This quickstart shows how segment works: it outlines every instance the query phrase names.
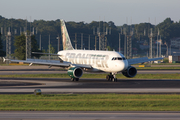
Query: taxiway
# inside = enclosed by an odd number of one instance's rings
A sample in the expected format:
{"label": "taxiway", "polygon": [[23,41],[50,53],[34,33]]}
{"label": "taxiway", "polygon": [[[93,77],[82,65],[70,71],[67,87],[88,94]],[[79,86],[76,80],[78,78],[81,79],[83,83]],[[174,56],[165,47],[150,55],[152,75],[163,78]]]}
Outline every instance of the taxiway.
{"label": "taxiway", "polygon": [[180,116],[180,113],[178,112],[160,112],[156,111],[152,112],[140,112],[138,111],[134,112],[129,111],[129,112],[108,111],[101,112],[99,111],[84,111],[86,112],[80,111],[1,111],[0,114],[0,120],[41,120],[81,120],[79,119],[88,120],[129,120],[145,120],[143,119],[150,120],[179,120]]}
{"label": "taxiway", "polygon": [[140,79],[122,79],[117,82],[106,81],[105,79],[79,79],[81,80],[77,82],[73,82],[68,78],[0,78],[0,93],[3,94],[7,93],[10,94],[16,94],[18,93],[29,94],[33,93],[35,89],[41,89],[42,93],[46,94],[73,93],[82,93],[80,94],[89,93],[95,93],[93,94],[102,93],[117,93],[121,94],[128,93],[139,94],[137,93],[146,94],[159,94],[163,93],[180,94],[180,80],[162,80],[144,79],[138,80]]}

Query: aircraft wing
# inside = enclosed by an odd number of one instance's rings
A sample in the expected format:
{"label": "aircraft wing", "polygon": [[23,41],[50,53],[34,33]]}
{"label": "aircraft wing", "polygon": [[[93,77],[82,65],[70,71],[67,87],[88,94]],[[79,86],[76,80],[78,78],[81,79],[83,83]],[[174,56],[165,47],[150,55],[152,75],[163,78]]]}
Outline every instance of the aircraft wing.
{"label": "aircraft wing", "polygon": [[129,65],[141,63],[152,61],[160,60],[164,59],[162,57],[158,58],[147,59],[149,58],[147,57],[142,57],[142,58],[128,59],[127,60]]}
{"label": "aircraft wing", "polygon": [[[74,67],[87,68],[89,69],[93,67],[91,65],[77,64],[71,64],[71,62],[64,62],[66,61],[62,62],[61,62],[57,60],[48,60],[34,59],[28,59],[26,60],[9,60],[12,62],[18,62],[29,63],[29,66],[33,65],[31,64],[45,65],[49,66],[64,67],[71,67],[69,66],[73,67],[74,65]],[[6,59],[3,61],[7,60],[9,59]]]}
{"label": "aircraft wing", "polygon": [[29,63],[31,67],[32,64],[45,65],[50,66],[65,67],[69,67],[71,64],[67,62],[60,63],[62,62],[58,61],[53,60],[55,61],[47,60],[42,60],[36,59],[38,60],[34,59],[30,59],[26,60],[9,60],[12,62],[18,62]]}

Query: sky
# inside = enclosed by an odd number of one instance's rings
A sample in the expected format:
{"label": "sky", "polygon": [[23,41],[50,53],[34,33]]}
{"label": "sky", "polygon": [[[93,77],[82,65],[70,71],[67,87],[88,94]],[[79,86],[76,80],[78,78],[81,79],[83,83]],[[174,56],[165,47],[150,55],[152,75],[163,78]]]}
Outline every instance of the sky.
{"label": "sky", "polygon": [[66,21],[71,21],[80,22],[84,21],[85,23],[89,23],[93,21],[105,21],[107,22],[112,21],[118,26],[125,24],[136,24],[148,22],[152,24],[156,25],[161,22],[163,22],[166,18],[170,17],[174,21],[180,22],[180,0],[0,0],[0,15],[7,18],[24,19],[28,18],[28,21],[40,20],[42,19],[47,21],[52,20],[63,19]]}

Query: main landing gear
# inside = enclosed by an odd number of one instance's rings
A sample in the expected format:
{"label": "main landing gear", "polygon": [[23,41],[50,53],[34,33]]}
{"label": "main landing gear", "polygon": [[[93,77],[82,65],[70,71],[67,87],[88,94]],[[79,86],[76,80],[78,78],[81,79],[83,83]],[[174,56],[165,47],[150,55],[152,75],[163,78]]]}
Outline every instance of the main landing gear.
{"label": "main landing gear", "polygon": [[71,81],[79,81],[79,78],[71,78]]}
{"label": "main landing gear", "polygon": [[118,73],[109,73],[111,74],[106,76],[106,80],[110,81],[117,82],[116,74]]}

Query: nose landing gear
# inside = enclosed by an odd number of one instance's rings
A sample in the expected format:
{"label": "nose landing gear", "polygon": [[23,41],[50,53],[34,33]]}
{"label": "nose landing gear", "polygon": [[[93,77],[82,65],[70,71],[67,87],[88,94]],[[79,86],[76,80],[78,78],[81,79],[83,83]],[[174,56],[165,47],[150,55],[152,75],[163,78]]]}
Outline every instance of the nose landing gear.
{"label": "nose landing gear", "polygon": [[116,74],[118,73],[109,73],[111,74],[106,76],[106,80],[114,82],[117,82]]}

